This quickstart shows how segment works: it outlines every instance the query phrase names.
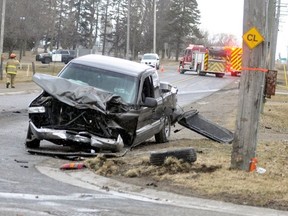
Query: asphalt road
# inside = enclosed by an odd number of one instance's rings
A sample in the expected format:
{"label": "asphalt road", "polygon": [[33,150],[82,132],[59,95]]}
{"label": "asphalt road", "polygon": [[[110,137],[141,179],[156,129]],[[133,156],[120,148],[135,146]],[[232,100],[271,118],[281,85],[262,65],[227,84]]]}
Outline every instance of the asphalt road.
{"label": "asphalt road", "polygon": [[[59,171],[59,167],[52,167],[57,159],[43,156],[29,154],[25,151],[24,144],[28,123],[27,112],[27,106],[40,90],[26,83],[14,91],[0,88],[0,134],[1,138],[0,167],[0,215],[19,215],[23,216],[44,215],[74,216],[105,215],[157,215],[161,216],[176,215],[226,216],[231,215],[286,215],[285,213],[272,210],[241,206],[206,200],[178,196],[174,194],[156,192],[151,190],[147,191],[134,188],[134,193],[125,192],[126,186],[113,190],[107,190],[103,185],[108,185],[109,179],[95,178],[94,174],[88,171],[68,172]],[[193,74],[180,75],[175,68],[166,67],[164,72],[159,73],[160,79],[170,82],[179,89],[179,103],[183,106],[202,97],[207,96],[236,79],[231,77],[217,78],[212,76],[200,77]],[[111,183],[108,188],[112,188],[117,183]]]}

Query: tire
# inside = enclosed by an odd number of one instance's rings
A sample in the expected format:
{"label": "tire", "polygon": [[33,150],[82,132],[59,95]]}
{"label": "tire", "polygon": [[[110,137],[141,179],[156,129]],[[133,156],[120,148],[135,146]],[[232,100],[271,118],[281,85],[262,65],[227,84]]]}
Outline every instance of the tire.
{"label": "tire", "polygon": [[51,61],[51,59],[49,58],[44,58],[41,62],[44,64],[49,64]]}
{"label": "tire", "polygon": [[201,65],[197,65],[197,70],[196,71],[198,75],[201,73]]}
{"label": "tire", "polygon": [[166,158],[170,157],[174,157],[178,159],[181,159],[186,162],[191,163],[195,162],[197,160],[197,156],[196,151],[192,148],[184,148],[186,149],[170,150],[162,152],[152,152],[150,155],[150,163],[153,165],[159,166],[163,164],[164,164]]}
{"label": "tire", "polygon": [[236,72],[231,72],[231,76],[238,76],[238,73]]}
{"label": "tire", "polygon": [[171,121],[169,117],[167,115],[164,120],[164,125],[160,132],[156,134],[155,135],[155,139],[156,143],[164,143],[169,141],[169,139],[171,131]]}
{"label": "tire", "polygon": [[220,73],[216,73],[215,75],[217,76],[215,77],[222,78],[224,77],[224,74]]}
{"label": "tire", "polygon": [[180,74],[184,74],[186,70],[181,66],[183,65],[179,65],[179,70]]}
{"label": "tire", "polygon": [[200,70],[199,75],[200,76],[206,76],[206,73],[205,72],[201,72]]}
{"label": "tire", "polygon": [[30,127],[28,127],[27,135],[25,144],[26,148],[39,148],[40,146],[40,140],[36,139],[33,139],[32,134]]}

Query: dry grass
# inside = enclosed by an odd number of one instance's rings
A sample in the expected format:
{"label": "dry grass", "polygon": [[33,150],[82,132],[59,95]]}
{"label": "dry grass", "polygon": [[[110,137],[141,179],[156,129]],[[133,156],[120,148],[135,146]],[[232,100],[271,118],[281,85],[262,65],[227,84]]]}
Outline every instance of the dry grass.
{"label": "dry grass", "polygon": [[[186,195],[225,201],[241,204],[266,207],[284,210],[288,210],[288,120],[287,116],[288,106],[288,95],[276,95],[266,101],[264,108],[264,112],[261,116],[259,132],[259,140],[257,144],[257,152],[258,166],[263,168],[267,171],[263,174],[255,172],[248,172],[230,169],[230,165],[232,146],[220,144],[206,139],[180,140],[176,140],[163,145],[156,145],[149,143],[145,146],[141,146],[137,148],[124,157],[116,159],[101,159],[101,161],[106,160],[98,169],[93,169],[92,165],[97,159],[91,159],[86,161],[88,165],[92,169],[99,174],[105,175],[123,181],[139,185],[143,187],[156,187],[160,190],[164,190]],[[150,152],[162,148],[179,148],[188,146],[194,147],[197,152],[197,161],[192,164],[185,163],[173,158],[168,158],[163,166],[154,166],[149,163]],[[235,122],[235,118],[236,112],[230,112],[233,108],[233,104],[229,104],[227,108],[227,112],[223,112],[224,124],[232,127]],[[218,99],[214,96],[211,100],[216,108]],[[109,165],[103,165],[109,161]],[[221,117],[216,116],[214,120]],[[227,97],[227,101],[231,100]]]}
{"label": "dry grass", "polygon": [[[197,162],[190,164],[174,158],[167,158],[165,162],[162,166],[154,166],[149,163],[149,152],[143,152],[135,158],[134,152],[132,152],[124,158],[116,159],[103,159],[96,158],[85,161],[91,169],[95,170],[96,173],[129,182],[129,178],[135,178],[131,181],[141,186],[147,185],[147,182],[154,182],[160,189],[173,191],[180,194],[196,196],[244,204],[288,210],[288,141],[262,142],[258,143],[257,156],[259,162],[258,166],[262,167],[266,169],[266,173],[262,174],[255,172],[251,173],[230,169],[231,145],[223,145],[204,139],[193,141],[193,147],[199,152]],[[191,140],[181,140],[182,145],[191,146]],[[177,146],[177,140],[173,145]]]}

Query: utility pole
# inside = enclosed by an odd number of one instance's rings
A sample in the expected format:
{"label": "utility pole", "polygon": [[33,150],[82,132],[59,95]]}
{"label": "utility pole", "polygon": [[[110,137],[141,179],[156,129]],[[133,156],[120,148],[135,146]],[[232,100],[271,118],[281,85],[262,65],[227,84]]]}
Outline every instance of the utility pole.
{"label": "utility pole", "polygon": [[[279,27],[280,14],[281,10],[280,11],[281,4],[281,0],[278,0],[277,3],[275,2],[277,4],[277,8],[275,24],[273,31],[274,32],[273,37],[271,43],[272,41],[271,47],[272,45],[272,50],[271,54],[274,58],[271,59],[271,69],[274,69],[275,67],[275,60],[276,52],[277,42]],[[276,9],[276,4],[275,7]]]}
{"label": "utility pole", "polygon": [[153,43],[153,53],[156,53],[156,17],[157,19],[156,14],[156,1],[158,0],[154,0],[154,28]]}
{"label": "utility pole", "polygon": [[[268,31],[266,36],[266,40],[268,40],[268,57],[266,65],[267,68],[272,69],[274,68],[275,61],[272,60],[275,59],[274,46],[273,48],[276,32],[275,33],[276,29],[276,0],[269,0],[268,5],[268,17],[267,21],[268,29],[272,30],[270,31]],[[274,57],[273,55],[274,53]],[[274,61],[274,65],[273,63]],[[276,47],[275,48],[276,50]]]}
{"label": "utility pole", "polygon": [[127,25],[127,34],[126,49],[126,59],[129,59],[129,54],[130,46],[129,48],[130,42],[130,16],[131,4],[131,0],[128,0],[128,10]]}
{"label": "utility pole", "polygon": [[[234,137],[231,159],[231,168],[239,169],[248,171],[249,169],[251,159],[256,157],[256,150],[259,120],[260,116],[260,110],[263,97],[263,93],[265,77],[265,64],[267,53],[267,42],[265,41],[261,43],[258,39],[263,39],[260,35],[267,35],[266,22],[267,8],[266,1],[260,0],[244,0],[243,40],[243,49],[242,68],[238,104],[238,110],[236,122],[236,129]],[[249,43],[254,43],[255,41],[256,46],[248,46]],[[259,35],[254,31],[250,31],[254,29],[258,30]]]}
{"label": "utility pole", "polygon": [[3,78],[3,48],[4,34],[5,18],[6,4],[6,0],[3,0],[2,7],[1,25],[0,44],[0,77],[2,81]]}
{"label": "utility pole", "polygon": [[104,27],[103,41],[102,54],[103,55],[105,55],[106,42],[107,32],[107,26],[108,16],[108,12],[109,0],[107,0],[107,2],[105,10],[105,14]]}

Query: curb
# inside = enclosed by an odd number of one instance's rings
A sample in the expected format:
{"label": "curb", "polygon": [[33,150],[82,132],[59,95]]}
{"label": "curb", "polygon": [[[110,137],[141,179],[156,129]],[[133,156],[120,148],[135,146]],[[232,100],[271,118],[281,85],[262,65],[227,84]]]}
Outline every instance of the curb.
{"label": "curb", "polygon": [[76,186],[113,195],[131,199],[162,204],[167,205],[172,205],[180,207],[203,210],[208,210],[220,213],[229,213],[232,215],[240,215],[239,212],[244,216],[253,216],[257,215],[266,216],[282,216],[287,215],[288,212],[271,209],[258,207],[239,205],[218,201],[199,198],[189,197],[163,191],[158,191],[153,189],[132,185],[97,175],[88,169],[84,169],[73,171],[62,171],[58,169],[45,166],[36,166],[36,169],[41,173],[50,177],[50,178]]}

